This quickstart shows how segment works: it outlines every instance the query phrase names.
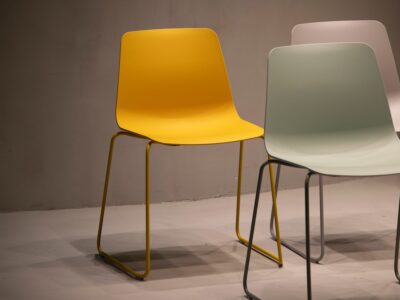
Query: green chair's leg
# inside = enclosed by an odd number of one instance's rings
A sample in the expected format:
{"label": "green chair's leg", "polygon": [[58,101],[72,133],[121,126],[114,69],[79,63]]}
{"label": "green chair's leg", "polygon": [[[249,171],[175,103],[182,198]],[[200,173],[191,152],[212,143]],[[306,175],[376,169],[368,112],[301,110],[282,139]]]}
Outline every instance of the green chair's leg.
{"label": "green chair's leg", "polygon": [[312,289],[311,268],[311,261],[310,238],[310,217],[309,210],[310,212],[309,197],[309,185],[311,177],[314,173],[310,172],[306,175],[305,184],[305,231],[306,251],[305,255],[306,263],[307,286],[307,298],[308,300],[312,300]]}
{"label": "green chair's leg", "polygon": [[[269,165],[269,169],[271,190],[273,201],[272,213],[275,217],[275,225],[277,229],[276,239],[277,243],[278,256],[272,253],[256,244],[252,244],[252,249],[276,262],[280,267],[283,265],[283,260],[281,246],[279,227],[278,215],[278,211],[276,201],[276,196],[274,180],[273,174],[273,170],[271,165]],[[243,151],[243,141],[240,141],[239,163],[238,172],[237,198],[236,216],[235,229],[238,240],[242,243],[247,246],[249,241],[241,235],[240,230],[240,224],[241,190],[242,171]]]}
{"label": "green chair's leg", "polygon": [[109,254],[102,250],[101,245],[101,239],[103,224],[107,195],[113,152],[114,144],[117,137],[121,135],[130,135],[122,132],[119,132],[111,138],[109,153],[105,181],[103,195],[98,231],[97,240],[97,249],[100,256],[104,258],[114,266],[136,279],[142,280],[146,278],[150,271],[151,266],[150,247],[150,211],[149,188],[149,182],[150,152],[153,141],[149,141],[146,147],[146,169],[145,180],[146,184],[145,191],[146,196],[145,197],[145,224],[146,245],[145,256],[145,272],[139,272],[134,270],[130,267],[123,263],[115,257]]}
{"label": "green chair's leg", "polygon": [[[325,254],[325,248],[324,215],[324,211],[323,188],[323,176],[319,174],[319,188],[320,210],[320,254],[316,257],[311,256],[311,263],[319,263],[323,258]],[[300,250],[293,246],[285,239],[281,239],[281,244],[293,252],[302,257],[306,259],[306,254]],[[274,230],[274,215],[271,211],[270,222],[270,233],[273,240],[276,240],[276,236]],[[276,194],[278,194],[279,181],[280,177],[281,166],[279,163],[277,167],[275,186]]]}
{"label": "green chair's leg", "polygon": [[[259,300],[261,299],[251,292],[248,287],[248,276],[250,263],[251,253],[254,245],[253,243],[256,221],[258,208],[262,182],[264,169],[267,165],[271,167],[271,163],[276,162],[274,161],[268,160],[260,166],[257,184],[253,212],[251,224],[249,237],[249,241],[247,245],[247,252],[246,256],[244,272],[243,277],[243,287],[246,294],[247,298],[254,300]],[[274,206],[276,207],[276,202],[274,202]]]}
{"label": "green chair's leg", "polygon": [[397,224],[397,228],[396,241],[395,252],[394,265],[394,269],[395,275],[398,281],[400,281],[400,275],[398,266],[399,264],[399,256],[400,238],[400,199],[399,202],[398,217]]}

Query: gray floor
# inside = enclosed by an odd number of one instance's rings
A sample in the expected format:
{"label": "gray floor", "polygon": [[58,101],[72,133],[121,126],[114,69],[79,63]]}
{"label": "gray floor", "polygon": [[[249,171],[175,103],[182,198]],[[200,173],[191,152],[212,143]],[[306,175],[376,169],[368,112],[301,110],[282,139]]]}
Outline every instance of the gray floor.
{"label": "gray floor", "polygon": [[[133,280],[96,257],[95,240],[99,208],[32,212],[4,213],[0,215],[0,299],[241,299],[245,299],[241,284],[246,249],[235,241],[233,229],[235,198],[230,197],[190,202],[166,203],[153,205],[151,213],[153,270],[148,280],[143,282]],[[326,186],[325,193],[327,253],[323,263],[312,267],[314,299],[400,299],[400,285],[396,282],[393,271],[393,260],[400,177],[358,179]],[[265,299],[306,299],[305,261],[284,248],[284,267],[279,269],[274,263],[254,253],[249,281],[251,290]],[[128,206],[110,207],[106,216],[104,248],[116,253],[134,265],[143,266],[143,206]],[[279,198],[279,204],[282,234],[302,246],[301,241],[304,235],[303,216],[303,189],[281,191]],[[257,241],[274,251],[276,246],[268,237],[266,216],[269,212],[270,194],[263,197],[257,228]],[[247,235],[254,195],[248,195],[243,198],[243,234]],[[318,223],[317,189],[312,189],[313,205],[312,231],[317,233]]]}

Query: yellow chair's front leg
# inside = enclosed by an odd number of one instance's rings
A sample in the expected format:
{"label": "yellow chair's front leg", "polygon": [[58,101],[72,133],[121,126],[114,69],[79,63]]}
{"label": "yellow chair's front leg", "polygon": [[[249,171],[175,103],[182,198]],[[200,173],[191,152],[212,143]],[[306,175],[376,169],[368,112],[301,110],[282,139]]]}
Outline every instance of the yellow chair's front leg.
{"label": "yellow chair's front leg", "polygon": [[153,141],[148,142],[146,149],[146,163],[145,170],[146,168],[145,181],[145,220],[146,241],[145,260],[145,272],[140,272],[136,271],[131,268],[123,263],[115,257],[105,252],[101,248],[101,239],[104,215],[106,204],[107,195],[112,159],[114,144],[116,138],[121,135],[125,135],[132,136],[128,133],[123,132],[119,132],[111,138],[109,153],[103,195],[98,231],[97,240],[97,249],[100,256],[104,258],[114,266],[136,279],[142,280],[146,278],[150,271],[151,266],[150,247],[150,211],[149,182],[150,152]]}
{"label": "yellow chair's front leg", "polygon": [[[273,210],[275,218],[276,237],[278,256],[261,247],[253,243],[252,249],[274,261],[281,267],[283,264],[281,245],[280,232],[278,216],[278,212],[276,200],[276,195],[274,179],[273,174],[273,170],[271,165],[269,165],[269,169],[271,190],[273,202]],[[249,241],[241,235],[240,230],[240,219],[241,197],[241,188],[242,172],[243,150],[243,141],[240,141],[239,165],[238,170],[237,200],[235,229],[237,237],[240,242],[247,246]]]}

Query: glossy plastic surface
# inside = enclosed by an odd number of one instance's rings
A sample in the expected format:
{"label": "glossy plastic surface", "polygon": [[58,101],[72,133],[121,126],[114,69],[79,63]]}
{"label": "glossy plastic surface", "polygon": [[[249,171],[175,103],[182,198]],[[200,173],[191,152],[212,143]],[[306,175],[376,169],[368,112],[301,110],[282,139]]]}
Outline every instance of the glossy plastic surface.
{"label": "glossy plastic surface", "polygon": [[240,118],[237,112],[233,102],[221,48],[218,38],[214,31],[206,28],[180,28],[178,29],[163,29],[126,32],[122,38],[121,45],[120,68],[116,112],[117,122],[120,128],[137,134],[158,142],[168,144],[208,144],[238,141],[263,136],[262,128]]}
{"label": "glossy plastic surface", "polygon": [[307,44],[276,48],[270,52],[268,66],[268,80],[266,122],[265,128],[266,134],[265,141],[267,152],[272,156],[302,166],[319,173],[329,175],[356,176],[384,175],[400,173],[400,142],[394,129],[384,88],[373,50],[367,44],[351,43],[328,43],[324,44]]}

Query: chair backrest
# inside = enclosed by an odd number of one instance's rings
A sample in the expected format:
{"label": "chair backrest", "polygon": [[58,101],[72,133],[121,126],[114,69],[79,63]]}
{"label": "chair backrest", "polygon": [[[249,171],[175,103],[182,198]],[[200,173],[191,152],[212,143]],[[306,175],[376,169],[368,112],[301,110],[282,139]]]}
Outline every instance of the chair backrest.
{"label": "chair backrest", "polygon": [[266,152],[275,157],[281,158],[283,152],[324,155],[361,147],[388,139],[392,139],[395,134],[383,85],[373,50],[367,44],[353,43],[323,43],[298,45],[276,48],[270,52],[268,63],[268,80],[265,134]]}
{"label": "chair backrest", "polygon": [[393,121],[396,131],[400,131],[400,83],[393,53],[385,26],[381,22],[373,20],[351,20],[349,21],[337,21],[321,22],[298,24],[292,30],[292,44],[320,43],[331,42],[355,42],[366,43],[374,50],[382,77],[390,107]]}
{"label": "chair backrest", "polygon": [[218,38],[215,32],[207,28],[177,28],[135,31],[128,32],[123,35],[121,42],[120,65],[116,112],[117,121],[120,127],[124,129],[124,120],[133,120],[135,115],[143,117],[153,117],[171,119],[204,113],[208,110],[228,109],[236,111],[233,102],[222,52]]}

